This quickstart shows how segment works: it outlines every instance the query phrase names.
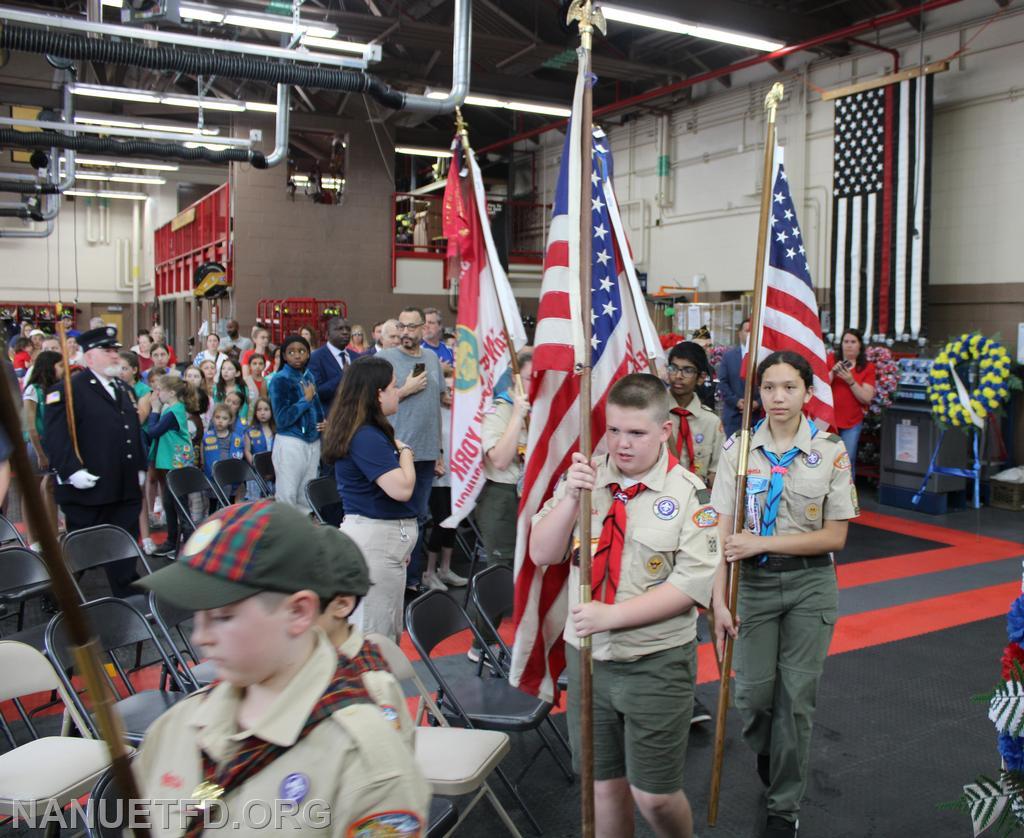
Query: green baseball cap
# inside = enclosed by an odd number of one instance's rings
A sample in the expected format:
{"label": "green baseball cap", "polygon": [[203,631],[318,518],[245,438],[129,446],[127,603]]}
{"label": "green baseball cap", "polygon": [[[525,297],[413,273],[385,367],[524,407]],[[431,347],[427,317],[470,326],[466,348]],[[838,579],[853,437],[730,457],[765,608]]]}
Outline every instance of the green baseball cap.
{"label": "green baseball cap", "polygon": [[[184,545],[175,563],[141,579],[137,584],[177,607],[194,610],[210,610],[231,604],[265,591],[292,593],[308,589],[325,598],[339,592],[336,586],[337,543],[324,537],[331,528],[315,525],[309,517],[290,505],[268,499],[230,506],[217,512],[201,524]],[[358,551],[353,542],[347,552]]]}
{"label": "green baseball cap", "polygon": [[319,526],[317,530],[317,537],[320,541],[326,560],[328,580],[325,596],[333,596],[341,594],[364,596],[369,590],[371,583],[368,567],[361,549],[348,535],[331,526]]}

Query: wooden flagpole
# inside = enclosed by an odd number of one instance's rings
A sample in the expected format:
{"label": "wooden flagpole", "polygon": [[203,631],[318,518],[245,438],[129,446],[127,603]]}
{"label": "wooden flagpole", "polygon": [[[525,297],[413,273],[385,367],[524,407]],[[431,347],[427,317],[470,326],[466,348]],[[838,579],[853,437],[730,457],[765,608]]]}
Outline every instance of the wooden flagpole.
{"label": "wooden flagpole", "polygon": [[[747,373],[744,384],[744,403],[740,433],[738,459],[733,506],[733,535],[743,531],[745,519],[745,503],[750,437],[751,408],[763,313],[763,292],[765,257],[771,210],[776,111],[783,97],[784,86],[780,83],[775,83],[766,97],[767,127],[765,143],[759,227],[757,242],[753,307],[747,354]],[[720,686],[717,710],[710,794],[708,808],[708,825],[715,826],[717,819],[722,770],[734,642],[731,636],[726,635],[720,669]],[[731,615],[735,621],[737,611],[740,565],[739,561],[729,564],[727,593]]]}
{"label": "wooden flagpole", "polygon": [[[22,493],[22,508],[32,531],[41,544],[41,556],[49,574],[51,591],[64,618],[69,641],[74,651],[78,670],[93,700],[93,709],[101,734],[107,745],[111,759],[111,769],[123,800],[141,800],[124,741],[124,733],[121,721],[114,710],[114,699],[99,660],[98,643],[79,604],[78,596],[69,570],[62,557],[55,529],[47,514],[38,479],[34,478],[23,437],[19,410],[7,381],[0,381],[0,423],[12,444],[11,462]],[[70,404],[70,390],[67,375],[67,354],[62,325],[60,326],[65,363],[65,403]],[[143,826],[136,826],[132,829],[138,838],[148,838],[150,830]],[[75,442],[73,416],[69,416],[69,430]]]}
{"label": "wooden flagpole", "polygon": [[[587,79],[584,84],[579,122],[581,168],[580,175],[579,286],[583,341],[583,351],[580,387],[580,452],[589,460],[592,453],[591,424],[592,389],[591,347],[592,325],[590,316],[592,293],[592,235],[590,219],[592,156],[592,89]],[[581,752],[579,756],[581,787],[581,835],[586,838],[595,836],[592,650],[591,637],[580,638],[580,696]],[[567,22],[578,21],[581,47],[578,56],[584,78],[589,77],[593,29],[606,30],[603,14],[593,7],[591,0],[573,0],[567,14]],[[580,602],[591,602],[592,569],[591,564],[592,500],[590,491],[581,491],[579,517],[579,566]]]}
{"label": "wooden flagpole", "polygon": [[67,345],[66,327],[61,316],[62,308],[59,299],[56,304],[56,310],[58,314],[56,325],[60,342],[61,352],[63,365],[64,405],[67,417],[68,432],[74,453],[78,460],[84,465],[79,449],[77,434],[77,430],[74,419],[73,393],[71,386],[71,379],[70,360]]}

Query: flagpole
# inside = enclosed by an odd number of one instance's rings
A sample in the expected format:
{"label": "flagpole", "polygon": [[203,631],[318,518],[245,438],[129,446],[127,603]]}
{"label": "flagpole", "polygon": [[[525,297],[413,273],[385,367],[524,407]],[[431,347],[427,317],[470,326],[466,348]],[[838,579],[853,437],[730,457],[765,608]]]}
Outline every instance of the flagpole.
{"label": "flagpole", "polygon": [[[782,99],[784,88],[781,83],[775,83],[766,97],[767,126],[764,154],[760,216],[757,244],[753,298],[753,306],[747,352],[747,373],[744,384],[744,403],[739,439],[739,447],[733,506],[733,535],[743,531],[745,520],[745,501],[750,440],[750,426],[755,377],[763,314],[763,290],[766,246],[771,212],[773,164],[775,144],[777,108]],[[717,820],[726,728],[726,717],[729,705],[730,682],[734,642],[732,637],[726,634],[720,669],[720,686],[717,710],[710,794],[708,808],[708,825],[714,826]],[[740,561],[729,563],[727,592],[729,608],[734,624],[737,613]]]}
{"label": "flagpole", "polygon": [[[580,36],[579,62],[584,84],[579,124],[581,169],[580,184],[579,277],[581,323],[583,337],[580,376],[580,435],[579,449],[589,462],[592,452],[591,426],[592,324],[590,315],[592,304],[592,233],[590,221],[592,157],[592,89],[588,79],[594,26],[605,32],[604,18],[599,8],[594,9],[591,0],[573,0],[567,14],[567,22],[578,21]],[[581,835],[585,838],[592,838],[595,834],[592,653],[591,637],[580,638],[580,719]],[[590,490],[582,490],[579,501],[579,590],[581,604],[591,602],[591,537],[592,499]]]}
{"label": "flagpole", "polygon": [[[498,309],[502,324],[502,330],[510,356],[510,367],[516,392],[521,397],[525,395],[520,369],[518,356],[507,323],[504,309],[499,302]],[[467,169],[469,177],[470,189],[474,196],[474,206],[475,204],[475,181],[473,167],[468,164],[473,152],[470,145],[468,133],[468,126],[461,113],[461,108],[456,107],[456,124],[464,154],[467,160]],[[526,420],[527,427],[529,427],[529,418],[527,415]]]}
{"label": "flagpole", "polygon": [[63,371],[62,378],[64,386],[64,400],[69,436],[75,456],[84,465],[79,449],[77,434],[77,430],[74,419],[73,395],[71,385],[71,379],[70,360],[67,345],[66,327],[60,314],[63,309],[58,299],[55,309],[58,313],[56,324],[61,350]]}
{"label": "flagpole", "polygon": [[[51,592],[63,616],[69,643],[73,650],[78,670],[92,699],[93,710],[101,736],[107,746],[111,761],[111,770],[123,800],[142,800],[131,766],[131,761],[124,743],[124,733],[121,719],[114,710],[114,699],[99,660],[99,646],[80,604],[71,574],[62,557],[55,529],[47,514],[38,479],[34,477],[22,431],[21,418],[10,387],[3,380],[0,384],[0,425],[12,443],[11,461],[22,495],[22,508],[29,527],[41,544],[40,556],[48,572]],[[130,829],[140,838],[148,838],[150,831],[146,826],[133,825]],[[63,324],[59,326],[66,368],[67,355]],[[70,405],[70,387],[65,377],[65,403]],[[69,431],[74,442],[74,415],[69,417]]]}

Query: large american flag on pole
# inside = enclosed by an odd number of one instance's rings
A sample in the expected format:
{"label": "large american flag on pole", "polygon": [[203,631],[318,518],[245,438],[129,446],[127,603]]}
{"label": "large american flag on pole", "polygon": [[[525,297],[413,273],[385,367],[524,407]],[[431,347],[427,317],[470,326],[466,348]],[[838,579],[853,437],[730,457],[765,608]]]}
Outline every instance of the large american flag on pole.
{"label": "large american flag on pole", "polygon": [[922,331],[922,312],[927,296],[933,77],[929,75],[838,98],[835,107],[832,262],[832,308],[836,335],[851,327],[861,329],[867,337],[916,338]]}
{"label": "large american flag on pole", "polygon": [[612,160],[609,142],[601,130],[593,131],[590,173],[590,205],[580,208],[581,144],[579,118],[583,79],[578,76],[573,114],[564,145],[546,251],[533,359],[530,426],[518,523],[515,571],[515,615],[516,631],[510,680],[519,688],[553,702],[557,694],[556,682],[565,662],[562,635],[567,614],[568,563],[540,569],[532,563],[527,552],[531,518],[550,497],[579,445],[580,415],[578,361],[585,359],[580,322],[584,303],[580,300],[578,260],[581,210],[590,215],[593,259],[590,316],[593,333],[591,348],[593,406],[587,406],[595,446],[605,434],[605,407],[608,390],[624,374],[648,370],[649,353],[658,351],[657,336],[638,286],[612,187]]}
{"label": "large american flag on pole", "polygon": [[822,337],[816,295],[811,279],[804,241],[783,163],[783,150],[777,146],[774,152],[770,225],[766,247],[762,307],[762,331],[758,342],[758,362],[774,351],[791,350],[809,360],[814,376],[813,394],[805,409],[806,414],[827,426],[833,423],[833,406],[826,352]]}

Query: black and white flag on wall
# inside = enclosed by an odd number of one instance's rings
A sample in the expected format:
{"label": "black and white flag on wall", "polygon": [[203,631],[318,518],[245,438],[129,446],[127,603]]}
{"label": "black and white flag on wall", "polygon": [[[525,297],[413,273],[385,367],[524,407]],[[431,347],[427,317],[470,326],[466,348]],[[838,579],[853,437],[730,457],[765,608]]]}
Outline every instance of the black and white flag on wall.
{"label": "black and white flag on wall", "polygon": [[914,339],[925,331],[922,316],[927,297],[933,78],[931,74],[844,97],[835,102],[832,262],[832,293],[833,330],[837,335],[849,327],[861,329],[868,338]]}

